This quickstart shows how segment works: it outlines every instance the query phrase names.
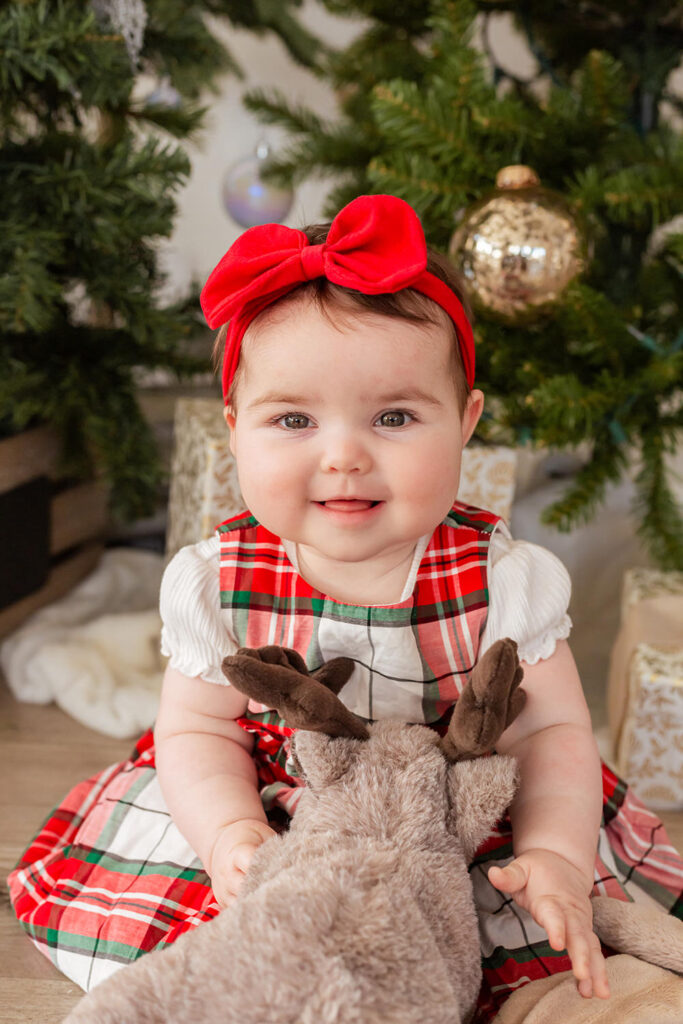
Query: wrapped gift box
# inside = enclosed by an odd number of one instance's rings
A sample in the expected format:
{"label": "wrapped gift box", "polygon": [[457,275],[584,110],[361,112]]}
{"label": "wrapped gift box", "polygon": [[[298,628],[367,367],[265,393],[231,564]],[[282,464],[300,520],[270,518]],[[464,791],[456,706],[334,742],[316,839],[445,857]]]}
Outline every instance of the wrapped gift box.
{"label": "wrapped gift box", "polygon": [[622,728],[617,756],[621,772],[641,799],[655,809],[683,809],[683,650],[663,650],[644,643],[638,645],[630,663],[628,707]]}
{"label": "wrapped gift box", "polygon": [[514,449],[503,446],[470,444],[463,452],[458,500],[496,513],[509,523],[515,487],[517,456]]}
{"label": "wrapped gift box", "polygon": [[[222,415],[222,402],[217,399],[179,399],[176,406],[167,539],[167,556],[171,556],[182,546],[210,537],[219,523],[246,508],[240,493],[234,461],[229,446],[229,434]],[[464,450],[459,499],[470,504],[490,509],[509,521],[515,481],[516,452],[512,449],[499,446],[471,446]]]}
{"label": "wrapped gift box", "polygon": [[683,573],[633,568],[625,574],[622,599],[622,623],[612,652],[608,690],[608,716],[616,769],[630,783],[637,795],[655,809],[683,810]]}
{"label": "wrapped gift box", "polygon": [[244,508],[233,457],[230,451],[228,429],[223,418],[221,401],[217,399],[179,399],[176,404],[174,423],[174,444],[171,468],[166,555],[171,556],[183,546],[210,537],[218,524]]}

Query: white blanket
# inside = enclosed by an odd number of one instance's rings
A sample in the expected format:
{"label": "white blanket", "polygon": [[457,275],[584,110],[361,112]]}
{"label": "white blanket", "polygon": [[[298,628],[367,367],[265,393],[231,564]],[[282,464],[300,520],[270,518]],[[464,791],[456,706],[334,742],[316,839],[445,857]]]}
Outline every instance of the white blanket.
{"label": "white blanket", "polygon": [[158,594],[164,560],[159,554],[133,549],[115,548],[105,552],[95,570],[63,598],[38,611],[0,646],[0,662],[11,690],[19,700],[34,703],[56,702],[67,713],[90,728],[116,738],[135,737],[152,725],[157,713],[164,662],[159,649],[161,623],[158,611]]}

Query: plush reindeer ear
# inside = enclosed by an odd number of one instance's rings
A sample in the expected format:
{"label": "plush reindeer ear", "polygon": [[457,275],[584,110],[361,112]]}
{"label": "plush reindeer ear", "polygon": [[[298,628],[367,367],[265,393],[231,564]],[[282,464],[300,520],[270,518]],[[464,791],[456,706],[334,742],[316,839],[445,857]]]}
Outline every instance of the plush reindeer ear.
{"label": "plush reindeer ear", "polygon": [[353,670],[354,664],[350,658],[334,658],[310,675],[301,656],[294,650],[273,645],[255,649],[241,648],[233,655],[223,659],[222,670],[232,685],[255,701],[274,708],[291,728],[325,733],[329,737],[351,737],[357,739],[368,739],[369,733],[364,721],[349,711],[336,695],[342,688]]}
{"label": "plush reindeer ear", "polygon": [[445,756],[454,763],[448,771],[449,800],[451,807],[448,824],[450,830],[459,836],[468,861],[512,800],[517,784],[517,765],[513,758],[503,756],[481,757],[493,749],[498,739],[525,705],[526,693],[518,688],[523,674],[517,655],[517,644],[509,638],[495,642],[478,662],[456,704],[447,734],[439,742]]}
{"label": "plush reindeer ear", "polygon": [[479,846],[490,833],[493,826],[509,806],[514,796],[518,780],[517,762],[514,758],[503,755],[461,761],[451,766],[448,772],[448,781],[451,809],[449,817],[449,829],[460,838],[466,860],[470,861]]}
{"label": "plush reindeer ear", "polygon": [[313,792],[323,789],[343,777],[351,768],[358,755],[361,746],[364,742],[345,737],[333,738],[320,732],[301,730],[293,736],[291,753],[297,769]]}
{"label": "plush reindeer ear", "polygon": [[492,750],[499,738],[523,708],[527,694],[519,688],[524,673],[518,661],[516,641],[506,638],[498,641],[489,648],[475,666],[469,679],[457,701],[447,733],[440,741],[441,750],[450,761],[457,761],[477,757]]}

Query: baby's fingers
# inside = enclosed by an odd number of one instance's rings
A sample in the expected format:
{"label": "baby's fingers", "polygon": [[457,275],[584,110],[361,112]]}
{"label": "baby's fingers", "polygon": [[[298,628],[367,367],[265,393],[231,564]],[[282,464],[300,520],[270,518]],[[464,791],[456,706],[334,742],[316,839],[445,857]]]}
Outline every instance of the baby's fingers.
{"label": "baby's fingers", "polygon": [[565,909],[554,897],[540,899],[534,909],[534,916],[537,921],[546,931],[552,948],[559,951],[566,948],[572,965],[572,971],[577,980],[579,993],[585,997],[597,996],[601,998],[609,998],[609,988],[605,961],[602,954],[599,940],[593,930],[590,918],[575,908]]}
{"label": "baby's fingers", "polygon": [[[234,847],[232,852],[233,862],[233,867],[236,873],[241,876],[245,875],[248,869],[251,859],[258,848],[258,844],[246,843],[241,843]],[[242,876],[238,880],[238,884],[241,884]]]}
{"label": "baby's fingers", "polygon": [[528,872],[518,860],[513,860],[509,864],[502,868],[496,865],[490,867],[488,873],[488,879],[494,887],[504,892],[512,894],[517,893],[526,886],[528,879]]}
{"label": "baby's fingers", "polygon": [[532,914],[537,923],[547,932],[549,943],[553,949],[559,951],[563,950],[568,947],[566,914],[561,904],[554,896],[544,896],[537,900],[532,908]]}
{"label": "baby's fingers", "polygon": [[245,879],[251,859],[258,846],[248,843],[243,843],[233,848],[229,861],[222,866],[217,876],[212,879],[212,887],[217,900],[222,907],[227,907],[236,897]]}
{"label": "baby's fingers", "polygon": [[609,998],[609,989],[606,967],[599,940],[593,931],[591,925],[584,915],[572,909],[566,911],[554,897],[547,897],[538,901],[534,909],[534,916],[538,924],[546,930],[550,946],[558,952],[566,948],[572,965],[572,971],[577,980],[579,993],[585,997],[597,996],[601,998]]}
{"label": "baby's fingers", "polygon": [[605,999],[610,995],[605,960],[601,951],[600,941],[591,928],[587,928],[585,920],[574,915],[569,920],[567,930],[567,950],[571,960],[573,973],[577,980],[579,993],[585,997],[595,996]]}

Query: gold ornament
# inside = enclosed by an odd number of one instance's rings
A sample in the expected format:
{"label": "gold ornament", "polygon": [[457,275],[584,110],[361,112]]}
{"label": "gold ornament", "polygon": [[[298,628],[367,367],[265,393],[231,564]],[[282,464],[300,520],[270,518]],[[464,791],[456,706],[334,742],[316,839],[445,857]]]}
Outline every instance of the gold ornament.
{"label": "gold ornament", "polygon": [[496,189],[466,211],[464,219],[453,235],[449,249],[451,257],[464,274],[470,296],[476,308],[508,324],[515,325],[530,322],[552,308],[566,287],[584,268],[586,257],[585,244],[575,216],[564,198],[557,193],[541,186],[539,178],[531,168],[521,165],[504,167],[496,176]]}

